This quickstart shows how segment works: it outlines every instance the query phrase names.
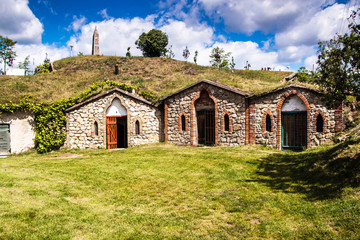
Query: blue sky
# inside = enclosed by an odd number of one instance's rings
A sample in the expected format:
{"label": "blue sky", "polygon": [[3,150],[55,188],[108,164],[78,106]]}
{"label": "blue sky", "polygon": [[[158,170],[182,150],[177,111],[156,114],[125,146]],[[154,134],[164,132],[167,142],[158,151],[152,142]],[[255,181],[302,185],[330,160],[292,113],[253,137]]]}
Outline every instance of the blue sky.
{"label": "blue sky", "polygon": [[0,0],[0,34],[18,41],[16,49],[18,57],[16,63],[23,60],[28,54],[35,66],[44,60],[46,53],[52,61],[70,56],[70,45],[73,45],[73,56],[81,52],[85,54],[91,54],[91,38],[96,25],[100,34],[100,48],[101,54],[108,55],[125,56],[126,48],[130,46],[132,55],[142,55],[134,43],[141,33],[156,28],[166,32],[176,59],[183,60],[182,51],[187,45],[191,54],[189,60],[193,60],[195,50],[199,52],[198,63],[202,65],[209,65],[209,56],[212,48],[218,46],[224,49],[234,57],[237,69],[243,69],[247,60],[251,65],[251,69],[260,69],[264,67],[270,67],[275,70],[296,70],[301,66],[306,66],[309,70],[313,67],[316,61],[317,42],[331,39],[336,33],[345,33],[348,23],[346,19],[352,11],[359,7],[360,0],[251,0],[198,0],[194,1],[180,0],[171,0],[149,1],[139,0],[125,1],[105,0],[101,1],[33,0]]}

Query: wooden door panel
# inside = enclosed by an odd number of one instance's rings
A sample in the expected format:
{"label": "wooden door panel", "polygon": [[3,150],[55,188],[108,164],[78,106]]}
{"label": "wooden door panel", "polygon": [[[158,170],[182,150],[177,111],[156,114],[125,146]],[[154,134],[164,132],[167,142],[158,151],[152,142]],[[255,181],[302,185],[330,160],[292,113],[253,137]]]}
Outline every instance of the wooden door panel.
{"label": "wooden door panel", "polygon": [[306,146],[307,144],[307,117],[306,112],[294,112],[292,113],[282,113],[282,148],[285,149],[299,150]]}
{"label": "wooden door panel", "polygon": [[117,126],[116,117],[108,117],[106,118],[107,124],[107,149],[112,149],[117,148]]}

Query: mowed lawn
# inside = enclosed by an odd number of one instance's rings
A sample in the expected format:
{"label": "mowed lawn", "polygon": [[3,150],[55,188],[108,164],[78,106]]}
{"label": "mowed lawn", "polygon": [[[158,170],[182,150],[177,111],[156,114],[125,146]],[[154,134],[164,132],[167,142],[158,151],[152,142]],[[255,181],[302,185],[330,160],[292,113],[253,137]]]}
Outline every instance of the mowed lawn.
{"label": "mowed lawn", "polygon": [[360,239],[360,188],[358,183],[359,175],[359,154],[355,151],[354,156],[332,159],[340,150],[339,145],[308,150],[301,153],[287,153],[259,146],[231,147],[194,147],[176,146],[169,144],[156,144],[114,151],[102,150],[64,150],[42,155],[30,153],[0,159],[0,239],[247,239]]}

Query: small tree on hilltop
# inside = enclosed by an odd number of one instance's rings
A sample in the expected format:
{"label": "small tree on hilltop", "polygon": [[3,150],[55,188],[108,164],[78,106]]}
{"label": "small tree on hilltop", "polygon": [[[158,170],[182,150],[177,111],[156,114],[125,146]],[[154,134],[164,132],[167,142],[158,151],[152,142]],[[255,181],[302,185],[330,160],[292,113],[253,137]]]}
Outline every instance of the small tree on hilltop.
{"label": "small tree on hilltop", "polygon": [[235,68],[236,62],[235,64],[234,57],[232,57],[230,64],[229,64],[231,69],[234,70]]}
{"label": "small tree on hilltop", "polygon": [[25,75],[31,71],[29,71],[30,67],[29,69],[30,63],[30,59],[29,61],[30,56],[28,55],[24,60],[23,62],[19,62],[18,65],[20,69],[24,69],[25,71]]}
{"label": "small tree on hilltop", "polygon": [[210,57],[210,63],[211,63],[213,67],[222,68],[229,68],[229,59],[231,52],[225,53],[225,50],[221,48],[217,47],[216,47],[212,49]]}
{"label": "small tree on hilltop", "polygon": [[160,30],[153,29],[146,33],[142,33],[136,41],[135,44],[136,44],[138,49],[139,49],[143,52],[143,56],[148,57],[156,57],[165,56],[166,52],[167,52],[166,47],[168,44],[168,37],[165,33]]}
{"label": "small tree on hilltop", "polygon": [[6,37],[2,37],[0,34],[0,62],[4,62],[4,75],[6,75],[6,66],[12,66],[13,64],[13,62],[16,56],[16,52],[13,49],[17,41],[14,41]]}
{"label": "small tree on hilltop", "polygon": [[197,64],[198,51],[196,49],[194,57],[194,63]]}
{"label": "small tree on hilltop", "polygon": [[319,68],[317,68],[318,74],[313,81],[326,91],[325,98],[329,106],[334,106],[339,102],[345,100],[348,95],[355,96],[359,101],[360,99],[360,26],[359,22],[360,12],[360,8],[351,14],[350,18],[351,22],[348,26],[350,30],[350,32],[343,35],[338,35],[329,41],[319,42],[318,59],[317,63]]}
{"label": "small tree on hilltop", "polygon": [[130,48],[130,47],[127,48],[126,57],[130,58],[131,57]]}
{"label": "small tree on hilltop", "polygon": [[190,50],[189,52],[187,45],[186,47],[183,51],[183,57],[185,58],[186,62],[187,60],[190,55]]}

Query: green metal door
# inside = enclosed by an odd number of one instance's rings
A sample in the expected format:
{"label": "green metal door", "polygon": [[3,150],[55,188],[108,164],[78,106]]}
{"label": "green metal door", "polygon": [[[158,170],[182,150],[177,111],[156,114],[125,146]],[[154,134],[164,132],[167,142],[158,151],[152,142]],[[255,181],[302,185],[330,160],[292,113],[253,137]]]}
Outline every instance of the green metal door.
{"label": "green metal door", "polygon": [[10,153],[10,128],[9,124],[0,124],[0,155],[2,155]]}
{"label": "green metal door", "polygon": [[282,126],[281,131],[282,129],[282,149],[287,150],[293,150],[298,151],[302,149],[307,146],[307,113],[302,111],[300,112],[282,112],[281,118]]}

